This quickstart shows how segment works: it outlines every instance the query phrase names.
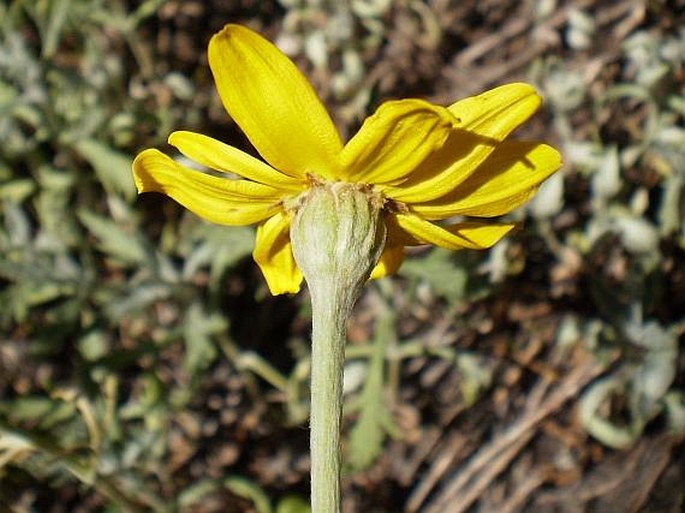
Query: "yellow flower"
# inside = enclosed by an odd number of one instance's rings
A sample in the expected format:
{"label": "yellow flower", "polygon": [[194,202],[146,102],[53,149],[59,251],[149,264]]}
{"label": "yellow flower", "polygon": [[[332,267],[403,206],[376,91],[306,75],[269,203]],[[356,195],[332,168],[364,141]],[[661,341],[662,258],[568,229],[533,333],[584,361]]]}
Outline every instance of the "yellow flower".
{"label": "yellow flower", "polygon": [[259,34],[239,25],[227,25],[209,41],[209,63],[223,104],[266,163],[238,149],[201,134],[184,131],[173,132],[167,141],[191,160],[219,172],[240,175],[242,179],[212,175],[185,167],[156,149],[143,150],[134,161],[133,172],[139,192],[163,192],[205,220],[226,225],[258,224],[253,257],[260,267],[273,294],[298,292],[303,277],[294,259],[289,233],[291,220],[299,199],[311,188],[324,183],[343,182],[364,185],[382,200],[382,218],[388,232],[385,247],[371,277],[375,278],[394,273],[402,262],[404,246],[431,244],[451,249],[481,249],[490,247],[514,227],[514,223],[495,223],[485,220],[461,220],[455,223],[434,223],[458,216],[489,218],[505,214],[526,202],[561,164],[559,152],[544,143],[508,140],[507,136],[534,113],[542,101],[532,86],[522,83],[511,83],[443,107],[416,98],[383,103],[351,140],[343,144],[331,118],[311,86],[292,61]]}

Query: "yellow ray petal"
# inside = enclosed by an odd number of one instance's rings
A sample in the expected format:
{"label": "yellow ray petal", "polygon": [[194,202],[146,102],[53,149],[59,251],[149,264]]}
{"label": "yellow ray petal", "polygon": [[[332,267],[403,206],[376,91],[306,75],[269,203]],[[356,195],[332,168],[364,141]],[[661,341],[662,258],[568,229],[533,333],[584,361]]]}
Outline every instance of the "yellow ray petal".
{"label": "yellow ray petal", "polygon": [[454,103],[448,108],[453,115],[460,119],[462,128],[473,131],[481,135],[502,140],[513,130],[526,121],[539,107],[542,101],[534,87],[526,83],[511,83],[502,85],[475,96],[465,98]]}
{"label": "yellow ray petal", "polygon": [[336,175],[337,158],[342,147],[339,135],[328,113],[311,86],[292,61],[266,39],[245,27],[228,24],[210,40],[208,52],[209,63],[224,107],[244,132],[263,158],[277,169],[293,177],[303,178],[307,172],[330,178]]}
{"label": "yellow ray petal", "polygon": [[293,257],[289,232],[290,226],[290,217],[284,213],[278,213],[257,227],[255,247],[253,253],[253,258],[260,267],[269,288],[273,295],[298,292],[300,288],[303,277]]}
{"label": "yellow ray petal", "polygon": [[425,219],[442,219],[456,215],[464,215],[480,217],[491,217],[506,214],[526,202],[537,190],[540,184],[561,166],[561,156],[558,151],[548,145],[532,142],[504,141],[473,174],[447,195],[429,202],[413,204],[411,209]]}
{"label": "yellow ray petal", "polygon": [[418,99],[409,99],[383,103],[372,116],[366,119],[360,130],[345,146],[341,155],[344,178],[350,181],[370,184],[389,183],[396,183],[410,173],[430,154],[443,145],[457,120],[444,108]]}
{"label": "yellow ray petal", "polygon": [[495,88],[480,95],[462,100],[449,107],[450,112],[460,120],[459,128],[454,130],[442,148],[421,164],[400,187],[382,189],[384,194],[391,198],[408,203],[427,201],[449,193],[457,185],[473,173],[477,168],[511,132],[527,120],[539,107],[542,100],[531,85],[520,83],[514,83]]}
{"label": "yellow ray petal", "polygon": [[492,246],[515,227],[516,223],[504,223],[500,224],[476,222],[464,222],[444,227],[438,226],[415,215],[409,214],[395,214],[392,221],[396,224],[397,228],[404,231],[416,240],[415,244],[430,244],[453,250],[466,249],[485,249]]}
{"label": "yellow ray petal", "polygon": [[391,275],[395,273],[398,270],[404,259],[404,250],[403,246],[390,246],[386,243],[378,262],[372,271],[369,279],[376,279]]}
{"label": "yellow ray petal", "polygon": [[181,166],[169,157],[154,148],[140,153],[133,162],[133,173],[135,182],[139,192],[158,192],[166,194],[199,216],[211,222],[228,225],[245,225],[262,221],[280,210],[280,192],[272,187],[243,180],[233,180],[216,177]]}
{"label": "yellow ray petal", "polygon": [[293,192],[301,191],[306,185],[304,181],[288,176],[274,169],[267,164],[236,148],[202,134],[185,131],[176,131],[171,134],[168,139],[169,144],[173,145],[187,157],[196,162],[212,169],[228,173],[234,173],[248,179],[277,188]]}

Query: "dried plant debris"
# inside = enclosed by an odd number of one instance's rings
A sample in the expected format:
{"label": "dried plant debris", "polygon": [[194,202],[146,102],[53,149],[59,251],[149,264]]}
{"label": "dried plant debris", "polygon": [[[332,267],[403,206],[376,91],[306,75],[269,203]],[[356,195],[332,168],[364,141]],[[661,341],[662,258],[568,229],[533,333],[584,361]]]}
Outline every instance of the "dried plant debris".
{"label": "dried plant debris", "polygon": [[564,151],[565,170],[543,186],[534,203],[510,216],[524,227],[488,253],[454,253],[416,248],[395,278],[369,285],[350,325],[346,384],[344,512],[679,512],[684,508],[685,357],[685,14],[678,1],[502,0],[351,0],[252,0],[16,1],[0,4],[0,480],[0,511],[29,512],[145,511],[294,513],[307,511],[309,313],[300,298],[271,298],[250,260],[253,231],[208,226],[160,197],[135,198],[129,157],[142,147],[163,146],[165,134],[175,129],[199,130],[253,151],[225,115],[212,84],[204,52],[209,37],[227,22],[245,23],[269,36],[311,76],[343,133],[353,133],[362,118],[385,99],[416,96],[444,103],[502,82],[529,80],[543,92],[546,106],[520,138],[548,138]]}

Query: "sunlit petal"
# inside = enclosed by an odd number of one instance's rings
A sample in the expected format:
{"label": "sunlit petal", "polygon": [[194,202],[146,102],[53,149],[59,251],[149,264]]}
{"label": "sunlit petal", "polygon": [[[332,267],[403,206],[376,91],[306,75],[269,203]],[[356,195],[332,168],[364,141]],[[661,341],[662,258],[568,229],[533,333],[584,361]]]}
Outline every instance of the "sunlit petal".
{"label": "sunlit petal", "polygon": [[462,100],[449,107],[450,112],[460,120],[459,127],[453,131],[443,147],[428,158],[400,186],[383,189],[385,195],[394,199],[409,203],[431,200],[449,193],[460,183],[469,177],[478,167],[512,131],[527,120],[539,107],[541,100],[533,87],[527,84],[515,83],[495,88],[480,95]]}
{"label": "sunlit petal", "polygon": [[342,147],[339,135],[328,113],[311,86],[292,61],[271,43],[253,31],[239,25],[226,25],[223,30],[213,36],[209,44],[208,57],[220,97],[226,109],[264,159],[277,169],[293,177],[304,177],[308,172],[331,178],[336,174],[337,159]]}
{"label": "sunlit petal", "polygon": [[286,175],[274,169],[269,165],[234,147],[202,134],[185,131],[172,132],[168,139],[169,144],[173,145],[187,157],[196,162],[212,169],[223,172],[236,174],[248,179],[278,188],[295,192],[303,189],[305,185],[303,181]]}
{"label": "sunlit petal", "polygon": [[245,225],[259,222],[269,217],[281,209],[280,201],[282,193],[272,187],[243,180],[233,180],[213,176],[181,166],[169,157],[155,149],[149,149],[140,153],[133,162],[134,179],[139,192],[158,192],[166,194],[199,216],[211,222],[228,225]]}
{"label": "sunlit petal", "polygon": [[529,119],[532,114],[538,109],[542,101],[534,87],[526,83],[510,83],[489,90],[478,95],[462,99],[454,103],[448,108],[461,122],[460,127],[486,137],[491,137],[501,141],[516,128]]}
{"label": "sunlit petal", "polygon": [[485,249],[490,247],[517,226],[515,223],[505,223],[499,224],[476,222],[463,222],[448,226],[441,227],[412,214],[395,214],[392,219],[399,229],[403,230],[415,239],[415,244],[430,244],[453,250],[466,249]]}
{"label": "sunlit petal", "polygon": [[383,103],[374,114],[366,120],[359,131],[345,146],[341,155],[344,177],[348,181],[378,184],[395,183],[402,180],[432,153],[443,145],[456,121],[447,109],[421,100],[409,99]]}
{"label": "sunlit petal", "polygon": [[273,295],[298,292],[300,288],[303,277],[293,257],[292,249],[289,232],[290,226],[290,217],[284,213],[278,213],[257,227],[255,247],[253,253],[253,258],[260,267],[269,288]]}
{"label": "sunlit petal", "polygon": [[429,202],[412,204],[412,211],[427,219],[442,219],[456,215],[465,215],[483,217],[491,217],[505,214],[520,206],[534,195],[540,184],[561,166],[561,156],[555,149],[547,145],[533,142],[505,141],[491,155],[472,175],[449,194]]}

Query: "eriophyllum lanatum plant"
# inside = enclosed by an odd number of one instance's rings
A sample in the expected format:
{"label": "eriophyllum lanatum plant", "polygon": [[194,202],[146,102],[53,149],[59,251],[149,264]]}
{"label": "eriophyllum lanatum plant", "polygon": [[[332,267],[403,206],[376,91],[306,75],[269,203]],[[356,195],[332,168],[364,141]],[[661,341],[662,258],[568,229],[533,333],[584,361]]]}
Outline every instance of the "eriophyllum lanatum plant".
{"label": "eriophyllum lanatum plant", "polygon": [[512,223],[489,220],[508,213],[532,197],[542,182],[562,165],[559,152],[541,142],[510,140],[507,136],[535,112],[542,101],[532,86],[520,82],[504,85],[445,107],[416,98],[384,102],[348,142],[343,143],[324,105],[294,63],[267,40],[246,27],[229,24],[211,38],[208,50],[209,63],[222,102],[230,117],[239,125],[263,160],[205,135],[187,131],[172,132],[167,141],[189,159],[227,176],[204,173],[184,166],[156,149],[143,150],[133,162],[133,174],[139,192],[158,192],[166,194],[202,218],[221,225],[257,225],[253,256],[272,294],[297,293],[305,279],[312,300],[311,443],[312,470],[311,497],[313,513],[337,513],[340,507],[340,434],[345,324],[366,280],[393,274],[403,261],[403,247],[430,244],[454,250],[489,248],[516,226]]}

